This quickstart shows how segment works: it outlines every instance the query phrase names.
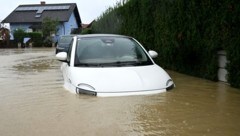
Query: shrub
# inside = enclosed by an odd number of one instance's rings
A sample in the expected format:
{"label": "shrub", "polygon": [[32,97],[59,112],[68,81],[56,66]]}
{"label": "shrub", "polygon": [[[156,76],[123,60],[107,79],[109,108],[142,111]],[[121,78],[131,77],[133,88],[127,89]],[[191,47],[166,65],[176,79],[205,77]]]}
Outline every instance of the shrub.
{"label": "shrub", "polygon": [[86,28],[82,30],[81,34],[91,34],[92,33],[92,29],[90,28]]}
{"label": "shrub", "polygon": [[14,34],[14,38],[16,42],[24,43],[23,42],[23,40],[26,35],[25,31],[21,29],[17,29],[16,31],[15,29],[13,36]]}
{"label": "shrub", "polygon": [[26,36],[27,37],[31,38],[31,42],[32,42],[34,47],[41,47],[43,43],[42,40],[42,34],[37,32],[33,32],[29,33],[23,32],[25,31],[21,29],[17,29],[19,30],[14,31],[14,38],[17,43],[19,42],[23,44],[23,40]]}
{"label": "shrub", "polygon": [[33,47],[41,47],[43,45],[42,38],[42,34],[37,32],[34,32],[30,33],[25,34],[32,39],[31,40],[33,43]]}
{"label": "shrub", "polygon": [[184,73],[212,80],[217,81],[217,76],[218,66],[217,51],[222,49],[226,50],[229,62],[227,66],[228,73],[228,81],[232,86],[240,88],[240,40],[240,29],[239,25],[240,21],[240,3],[236,0],[201,0],[203,1],[194,0],[190,1],[186,0],[130,0],[119,3],[115,7],[107,9],[96,21],[92,31],[95,33],[114,33],[128,35],[132,36],[139,40],[146,48],[155,50],[159,52],[159,58],[155,61],[163,67]]}

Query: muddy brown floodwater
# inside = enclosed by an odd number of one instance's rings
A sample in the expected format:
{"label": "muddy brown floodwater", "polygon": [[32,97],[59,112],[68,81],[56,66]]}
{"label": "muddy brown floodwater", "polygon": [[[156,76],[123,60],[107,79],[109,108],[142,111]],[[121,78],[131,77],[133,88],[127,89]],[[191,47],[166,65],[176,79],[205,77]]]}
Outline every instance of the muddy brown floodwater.
{"label": "muddy brown floodwater", "polygon": [[185,75],[170,71],[168,72],[176,83],[177,87],[172,91],[156,95],[144,96],[119,97],[101,98],[83,95],[78,95],[72,94],[63,88],[63,80],[60,68],[61,63],[54,59],[55,52],[53,48],[42,48],[38,49],[0,49],[0,136],[77,136],[81,135],[86,136],[149,136],[167,136],[171,135],[188,136],[235,136],[240,135],[240,90],[232,88],[223,83],[214,82]]}

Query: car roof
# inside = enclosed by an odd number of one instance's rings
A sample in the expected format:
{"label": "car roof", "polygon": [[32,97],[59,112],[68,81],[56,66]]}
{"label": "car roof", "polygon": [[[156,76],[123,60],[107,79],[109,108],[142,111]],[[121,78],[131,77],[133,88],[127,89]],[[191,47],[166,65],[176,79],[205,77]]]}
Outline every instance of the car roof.
{"label": "car roof", "polygon": [[88,34],[84,35],[77,35],[78,38],[84,38],[97,37],[120,37],[131,38],[128,36],[121,35],[111,34]]}

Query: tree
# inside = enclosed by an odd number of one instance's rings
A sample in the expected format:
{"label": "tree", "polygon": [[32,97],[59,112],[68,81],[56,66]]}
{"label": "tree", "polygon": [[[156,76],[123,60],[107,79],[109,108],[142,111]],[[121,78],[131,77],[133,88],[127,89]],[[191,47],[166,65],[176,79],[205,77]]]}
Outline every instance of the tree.
{"label": "tree", "polygon": [[42,26],[42,30],[44,41],[44,42],[47,46],[51,46],[51,45],[53,41],[52,37],[51,36],[52,34],[56,34],[57,30],[58,30],[57,27],[59,23],[58,20],[52,20],[51,18],[47,17],[43,19]]}
{"label": "tree", "polygon": [[43,19],[42,25],[42,29],[43,37],[47,37],[52,35],[50,34],[55,34],[57,31],[57,27],[59,23],[58,20],[52,20],[51,18],[47,17]]}
{"label": "tree", "polygon": [[6,28],[2,27],[0,27],[0,43],[4,45],[5,47],[5,45],[9,46],[10,35],[10,31]]}

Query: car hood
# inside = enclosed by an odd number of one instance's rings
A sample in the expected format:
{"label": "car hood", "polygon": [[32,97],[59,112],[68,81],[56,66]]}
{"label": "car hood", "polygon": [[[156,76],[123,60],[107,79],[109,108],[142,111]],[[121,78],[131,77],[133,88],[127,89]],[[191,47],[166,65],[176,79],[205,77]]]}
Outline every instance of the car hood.
{"label": "car hood", "polygon": [[94,68],[86,67],[70,67],[69,72],[69,78],[74,86],[79,87],[79,88],[91,91],[102,92],[121,92],[142,91],[164,89],[168,88],[167,87],[167,82],[171,79],[167,73],[160,67],[159,66],[154,64],[154,65],[145,66],[131,67],[98,67]]}

